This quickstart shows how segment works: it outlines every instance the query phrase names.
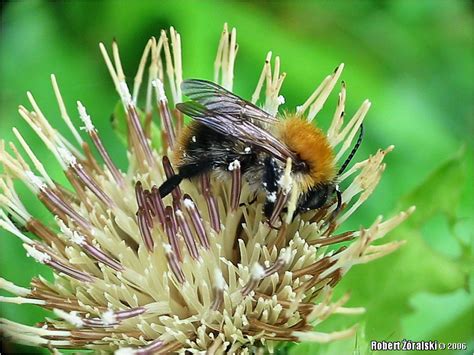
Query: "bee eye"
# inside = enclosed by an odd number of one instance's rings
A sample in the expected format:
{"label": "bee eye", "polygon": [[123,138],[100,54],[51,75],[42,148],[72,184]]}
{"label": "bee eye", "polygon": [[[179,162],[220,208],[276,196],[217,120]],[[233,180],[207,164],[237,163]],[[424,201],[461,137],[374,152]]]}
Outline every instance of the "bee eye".
{"label": "bee eye", "polygon": [[[301,172],[305,172],[309,171],[309,167],[307,163],[305,161],[301,160],[298,159],[297,161],[293,163],[294,165],[293,170],[296,171]],[[298,157],[299,159],[299,154]]]}
{"label": "bee eye", "polygon": [[323,206],[327,201],[330,194],[330,185],[322,185],[311,189],[304,195],[303,195],[298,204],[298,208],[302,210],[310,210],[319,208]]}

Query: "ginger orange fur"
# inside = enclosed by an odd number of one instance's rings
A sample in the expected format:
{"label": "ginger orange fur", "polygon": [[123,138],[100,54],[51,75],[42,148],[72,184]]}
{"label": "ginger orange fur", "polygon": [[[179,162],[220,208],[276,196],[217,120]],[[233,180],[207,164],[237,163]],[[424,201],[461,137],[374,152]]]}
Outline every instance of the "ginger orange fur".
{"label": "ginger orange fur", "polygon": [[333,151],[324,132],[303,118],[295,117],[289,117],[282,121],[279,128],[281,140],[294,152],[298,155],[300,159],[308,164],[310,170],[308,174],[303,175],[301,183],[304,191],[311,187],[321,183],[327,183],[333,180],[336,174],[335,159]]}

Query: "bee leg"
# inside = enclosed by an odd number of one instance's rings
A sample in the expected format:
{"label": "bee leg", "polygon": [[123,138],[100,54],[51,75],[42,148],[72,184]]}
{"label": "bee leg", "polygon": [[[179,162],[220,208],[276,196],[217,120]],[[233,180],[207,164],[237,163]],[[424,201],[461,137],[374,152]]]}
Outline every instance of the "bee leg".
{"label": "bee leg", "polygon": [[179,173],[168,178],[159,188],[160,195],[162,198],[166,196],[170,193],[180,184],[183,179],[188,179],[204,173],[211,169],[212,165],[212,162],[205,160],[199,162],[184,165],[179,168]]}
{"label": "bee leg", "polygon": [[269,201],[268,199],[267,199],[264,205],[264,213],[268,220],[271,216],[274,208],[274,203]]}
{"label": "bee leg", "polygon": [[257,200],[258,194],[256,193],[254,193],[254,195],[251,201],[248,202],[249,206],[250,205],[256,202]]}
{"label": "bee leg", "polygon": [[266,199],[264,207],[264,213],[268,220],[271,217],[277,197],[277,193],[278,187],[277,182],[279,178],[280,173],[278,171],[278,167],[274,158],[272,157],[267,157],[264,161],[263,186],[266,192]]}
{"label": "bee leg", "polygon": [[257,201],[258,194],[256,193],[255,193],[252,199],[248,202],[244,202],[239,205],[239,207],[242,207],[246,205],[251,205]]}
{"label": "bee leg", "polygon": [[178,174],[172,176],[165,181],[159,188],[160,197],[162,197],[162,198],[166,196],[170,193],[179,185],[183,178],[180,174]]}

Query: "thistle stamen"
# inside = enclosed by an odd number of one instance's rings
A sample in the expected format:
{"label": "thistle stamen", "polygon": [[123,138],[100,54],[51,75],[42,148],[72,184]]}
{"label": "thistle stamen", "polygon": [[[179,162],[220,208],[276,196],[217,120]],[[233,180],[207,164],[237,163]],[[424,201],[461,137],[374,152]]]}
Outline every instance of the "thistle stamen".
{"label": "thistle stamen", "polygon": [[90,190],[102,201],[105,206],[113,206],[116,204],[111,199],[98,185],[84,169],[82,165],[78,163],[76,157],[70,152],[64,148],[58,148],[57,150],[59,155],[63,160],[74,172],[85,186]]}
{"label": "thistle stamen", "polygon": [[193,236],[188,223],[186,220],[184,215],[182,211],[178,209],[175,212],[180,229],[184,238],[184,241],[189,253],[194,260],[198,260],[199,258],[199,252]]}
{"label": "thistle stamen", "polygon": [[179,243],[177,235],[177,226],[175,221],[173,208],[168,205],[165,209],[165,231],[172,249],[174,256],[175,254],[180,262],[182,259],[182,255],[181,255]]}
{"label": "thistle stamen", "polygon": [[26,244],[22,244],[27,251],[28,256],[32,257],[38,262],[49,266],[61,273],[62,273],[83,282],[93,282],[93,277],[86,273],[73,268],[57,260],[51,255],[37,249],[33,246]]}
{"label": "thistle stamen", "polygon": [[141,125],[139,119],[138,114],[134,105],[130,103],[127,109],[128,114],[127,114],[129,125],[129,127],[132,131],[132,136],[135,136],[137,142],[135,148],[143,152],[147,163],[150,167],[154,166],[155,161],[149,145]]}
{"label": "thistle stamen", "polygon": [[107,150],[103,144],[98,134],[96,129],[92,123],[90,116],[87,113],[85,108],[80,101],[77,101],[77,106],[80,117],[84,124],[84,127],[80,127],[87,132],[105,163],[115,180],[119,186],[124,186],[124,181],[123,177],[121,173],[113,162]]}
{"label": "thistle stamen", "polygon": [[151,232],[151,226],[150,228],[148,221],[147,223],[147,218],[149,218],[149,214],[146,210],[146,209],[142,207],[141,206],[137,212],[137,218],[139,230],[144,242],[146,247],[147,247],[148,251],[152,252],[154,247],[154,243]]}
{"label": "thistle stamen", "polygon": [[205,197],[209,215],[212,229],[213,228],[218,234],[221,230],[220,223],[220,219],[216,201],[211,191],[210,182],[210,178],[208,174],[202,174],[201,179],[201,185],[202,193]]}
{"label": "thistle stamen", "polygon": [[123,266],[118,261],[114,259],[98,248],[87,241],[86,237],[80,234],[76,231],[73,231],[66,227],[62,221],[60,227],[64,234],[68,236],[73,243],[79,246],[89,255],[96,260],[101,262],[107,265],[113,269],[117,271],[123,270]]}
{"label": "thistle stamen", "polygon": [[231,195],[230,202],[231,210],[236,210],[239,206],[240,198],[242,187],[242,176],[241,171],[240,164],[239,160],[235,160],[229,165],[228,170],[232,173]]}
{"label": "thistle stamen", "polygon": [[171,112],[169,108],[168,101],[164,89],[163,84],[160,79],[156,78],[152,83],[155,88],[155,93],[157,100],[157,106],[160,113],[160,117],[167,141],[167,145],[173,150],[176,144],[176,135],[174,130]]}
{"label": "thistle stamen", "polygon": [[159,187],[153,186],[151,194],[151,200],[152,198],[154,208],[159,221],[162,225],[165,223],[165,207],[160,195],[158,188]]}
{"label": "thistle stamen", "polygon": [[174,275],[179,283],[183,284],[185,281],[185,276],[181,268],[181,264],[179,259],[175,252],[172,250],[172,246],[169,244],[164,244],[165,253],[168,263],[168,265]]}
{"label": "thistle stamen", "polygon": [[[92,227],[90,223],[82,216],[77,213],[74,209],[63,200],[53,191],[46,187],[37,194],[39,200],[54,214],[58,214],[58,210],[72,219],[76,223],[84,230],[88,230]],[[65,218],[63,217],[60,219],[65,220]]]}
{"label": "thistle stamen", "polygon": [[191,219],[193,226],[201,245],[206,249],[210,249],[209,239],[205,228],[200,214],[193,201],[189,195],[185,194],[183,201],[184,206],[188,213]]}

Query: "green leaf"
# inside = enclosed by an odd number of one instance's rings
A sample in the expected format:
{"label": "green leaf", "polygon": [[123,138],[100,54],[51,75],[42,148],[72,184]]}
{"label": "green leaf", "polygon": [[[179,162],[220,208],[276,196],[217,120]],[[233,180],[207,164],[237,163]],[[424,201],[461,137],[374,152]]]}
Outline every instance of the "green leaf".
{"label": "green leaf", "polygon": [[[420,293],[414,296],[410,300],[410,305],[415,311],[402,320],[403,333],[411,339],[435,339],[439,341],[452,342],[462,342],[472,338],[474,332],[472,322],[469,322],[469,315],[473,313],[474,300],[469,292],[465,290],[459,289],[451,293],[442,294]],[[427,318],[432,321],[426,322]],[[466,319],[466,321],[461,320]]]}
{"label": "green leaf", "polygon": [[449,218],[450,223],[454,223],[457,218],[457,207],[460,201],[460,197],[463,191],[460,187],[464,186],[466,178],[466,168],[464,162],[466,155],[466,148],[461,148],[454,156],[443,163],[434,171],[431,174],[422,184],[407,195],[400,201],[400,208],[404,208],[416,202],[417,207],[417,211],[411,218],[411,224],[415,227],[419,227],[428,221],[435,213],[440,212]]}

